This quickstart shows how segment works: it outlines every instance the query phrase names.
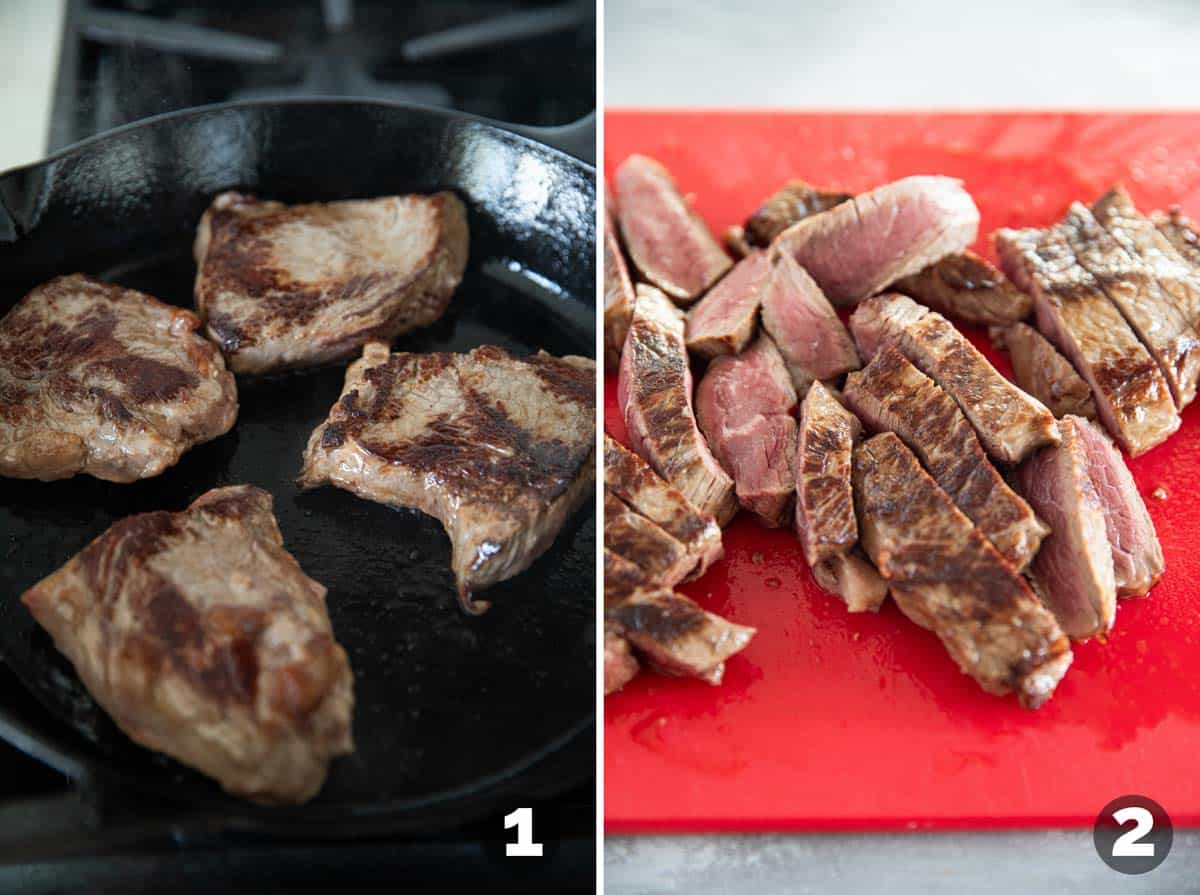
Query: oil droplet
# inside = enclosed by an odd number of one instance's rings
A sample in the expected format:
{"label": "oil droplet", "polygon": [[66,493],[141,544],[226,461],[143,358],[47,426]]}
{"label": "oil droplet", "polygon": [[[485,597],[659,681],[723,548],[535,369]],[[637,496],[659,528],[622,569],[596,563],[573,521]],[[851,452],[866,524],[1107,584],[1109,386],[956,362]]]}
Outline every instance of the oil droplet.
{"label": "oil droplet", "polygon": [[1151,493],[1151,497],[1157,500],[1162,501],[1166,500],[1168,496],[1167,490],[1162,485],[1158,485]]}

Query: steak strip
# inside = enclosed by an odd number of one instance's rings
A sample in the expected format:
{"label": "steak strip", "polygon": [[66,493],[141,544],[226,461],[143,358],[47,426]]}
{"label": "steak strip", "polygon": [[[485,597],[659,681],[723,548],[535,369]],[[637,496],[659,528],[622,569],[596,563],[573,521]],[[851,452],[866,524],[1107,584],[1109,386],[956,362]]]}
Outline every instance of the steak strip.
{"label": "steak strip", "polygon": [[1070,414],[1095,420],[1097,412],[1091,389],[1066,358],[1037,330],[1025,323],[1016,323],[1006,327],[993,327],[988,331],[993,344],[1008,351],[1017,385],[1044,403],[1057,418]]}
{"label": "steak strip", "polygon": [[908,295],[935,310],[972,324],[991,325],[1014,323],[1029,317],[1033,307],[1032,298],[1015,287],[1001,271],[970,250],[946,256],[917,273],[899,280],[890,286],[891,290]]}

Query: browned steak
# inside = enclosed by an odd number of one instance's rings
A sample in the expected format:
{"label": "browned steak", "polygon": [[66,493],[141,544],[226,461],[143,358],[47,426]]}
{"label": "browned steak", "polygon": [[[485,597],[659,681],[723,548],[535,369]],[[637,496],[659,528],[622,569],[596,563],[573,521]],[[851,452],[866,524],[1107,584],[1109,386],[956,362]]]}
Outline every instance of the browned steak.
{"label": "browned steak", "polygon": [[947,177],[917,176],[887,184],[792,225],[777,237],[777,245],[791,253],[821,287],[828,299],[835,305],[851,305],[953,253],[961,252],[976,239],[980,212],[959,181]]}
{"label": "browned steak", "polygon": [[1153,212],[1151,218],[1156,227],[1171,245],[1179,256],[1192,266],[1194,273],[1200,274],[1200,229],[1191,219],[1186,216],[1178,206],[1173,206],[1166,212]]}
{"label": "browned steak", "polygon": [[694,569],[694,559],[682,544],[653,522],[631,510],[619,497],[606,492],[604,503],[604,542],[605,548],[639,567],[648,580],[666,587],[672,587],[685,579]]}
{"label": "browned steak", "polygon": [[893,431],[920,459],[931,476],[1016,570],[1021,570],[1030,562],[1048,531],[1029,506],[1007,484],[987,458],[974,431],[953,400],[890,345],[883,346],[864,370],[849,375],[844,392],[845,402],[872,431]]}
{"label": "browned steak", "polygon": [[0,476],[46,480],[67,478],[81,472],[109,481],[128,482],[161,474],[192,446],[220,436],[232,428],[238,409],[235,382],[215,348],[198,334],[199,321],[192,312],[168,305],[147,295],[79,275],[59,277],[31,291],[0,320]]}
{"label": "browned steak", "polygon": [[1006,327],[992,327],[989,332],[993,344],[1008,351],[1017,385],[1044,403],[1057,418],[1071,414],[1095,420],[1097,413],[1091,389],[1066,358],[1037,330],[1025,323],[1016,323]]}
{"label": "browned steak", "polygon": [[953,324],[940,315],[899,294],[884,294],[862,303],[850,318],[850,326],[862,357],[869,358],[884,344],[891,343],[920,370],[932,379],[953,398],[976,431],[988,455],[1001,463],[1011,464],[1019,462],[1041,445],[1056,443],[1058,438],[1054,417],[1045,406],[1002,376]]}
{"label": "browned steak", "polygon": [[1073,659],[1070,644],[1050,612],[1042,605],[1025,582],[921,468],[917,458],[894,433],[879,434],[859,446],[854,456],[854,489],[863,546],[887,582],[898,606],[912,621],[934,632],[963,672],[974,678],[985,691],[999,695],[1015,691],[1023,707],[1036,708],[1049,698]]}
{"label": "browned steak", "polygon": [[755,247],[747,241],[744,229],[740,226],[734,225],[727,229],[724,238],[725,250],[736,259],[742,259],[751,253]]}
{"label": "browned steak", "polygon": [[613,621],[606,621],[604,628],[604,691],[606,695],[619,691],[637,675],[640,669],[640,665],[619,625]]}
{"label": "browned steak", "polygon": [[619,362],[632,315],[635,295],[633,286],[619,240],[615,220],[610,211],[610,203],[606,203],[603,264],[605,293],[604,300],[605,363],[614,369]]}
{"label": "browned steak", "polygon": [[769,251],[770,276],[762,301],[762,326],[777,345],[790,373],[798,394],[803,396],[812,381],[834,379],[860,366],[860,359],[850,335],[816,282],[795,261],[790,254],[773,249]]}
{"label": "browned steak", "polygon": [[752,246],[766,247],[784,230],[803,219],[830,209],[853,198],[852,194],[820,189],[800,180],[792,180],[768,197],[754,214],[746,221],[743,230],[745,241]]}
{"label": "browned steak", "polygon": [[472,600],[472,593],[520,573],[550,546],[567,518],[589,498],[594,480],[595,362],[581,357],[557,358],[542,352],[518,359],[500,347],[484,346],[465,354],[390,354],[385,343],[368,343],[361,358],[348,367],[342,394],[324,423],[315,429],[306,448],[300,484],[307,489],[329,483],[372,501],[414,507],[442,521],[453,545],[453,568],[464,609],[483,613],[490,604]]}
{"label": "browned steak", "polygon": [[1074,639],[1080,640],[1107,633],[1113,625],[1116,605],[1116,589],[1112,552],[1107,538],[1105,510],[1091,481],[1088,455],[1081,442],[1073,417],[1061,421],[1062,443],[1039,451],[1017,471],[1017,481],[1022,492],[1042,518],[1051,526],[1052,532],[1045,540],[1031,569],[1034,584],[1043,601],[1054,613],[1064,631]]}
{"label": "browned steak", "polygon": [[465,207],[455,195],[445,192],[427,196],[414,195],[292,206],[231,192],[218,195],[200,221],[194,251],[198,270],[195,285],[195,305],[234,372],[261,373],[326,363],[350,357],[369,340],[389,341],[415,328],[427,326],[441,317],[462,277],[468,255],[468,230]]}
{"label": "browned steak", "polygon": [[632,155],[617,167],[614,178],[618,219],[623,240],[632,262],[645,279],[681,304],[691,303],[728,271],[732,263],[703,222],[691,209],[665,168],[655,160],[641,155]]}
{"label": "browned steak", "polygon": [[1015,287],[1001,271],[973,252],[969,250],[947,256],[916,273],[899,280],[889,286],[891,290],[908,295],[935,310],[972,324],[991,325],[1014,323],[1029,317],[1033,308],[1032,298]]}
{"label": "browned steak", "polygon": [[796,461],[796,502],[795,523],[806,559],[821,587],[842,597],[850,611],[876,611],[887,596],[887,587],[873,567],[855,550],[859,538],[853,498],[851,473],[853,450],[861,431],[859,420],[843,406],[824,384],[818,381],[809,390],[803,401]]}
{"label": "browned steak", "polygon": [[741,355],[719,357],[710,363],[696,390],[696,416],[701,430],[723,467],[732,475],[739,504],[757,516],[762,523],[770,527],[784,526],[791,518],[795,487],[793,465],[797,441],[796,422],[792,415],[798,400],[783,360],[771,339],[764,333]]}
{"label": "browned steak", "polygon": [[697,426],[692,405],[692,379],[684,337],[684,315],[657,289],[639,284],[635,310],[619,370],[618,398],[631,444],[659,474],[676,487],[698,509],[715,517],[721,526],[729,522],[737,510],[734,483],[718,463]]}
{"label": "browned steak", "polygon": [[686,334],[687,347],[695,354],[706,358],[739,353],[752,339],[757,325],[758,313],[770,271],[765,251],[755,251],[737,263],[729,274],[724,277],[688,311]]}
{"label": "browned steak", "polygon": [[268,492],[242,485],[208,491],[183,512],[154,512],[123,518],[57,571],[26,592],[21,599],[73,665],[91,694],[128,736],[143,746],[166,753],[216,779],[230,793],[264,802],[301,803],[313,797],[323,784],[330,759],[352,751],[353,680],[346,654],[335,640],[325,605],[325,588],[308,577],[284,548]]}
{"label": "browned steak", "polygon": [[1038,329],[1061,351],[1090,386],[1101,421],[1127,452],[1136,456],[1162,442],[1179,428],[1180,420],[1167,383],[1158,366],[1093,276],[1080,266],[1060,226],[1046,229],[998,230],[994,237],[1004,271],[1018,286],[1034,296]]}
{"label": "browned steak", "polygon": [[653,522],[686,547],[693,564],[686,580],[699,577],[722,556],[722,532],[713,517],[698,510],[679,491],[664,480],[640,457],[622,446],[606,433],[604,437],[604,482],[606,490],[614,494],[640,515]]}

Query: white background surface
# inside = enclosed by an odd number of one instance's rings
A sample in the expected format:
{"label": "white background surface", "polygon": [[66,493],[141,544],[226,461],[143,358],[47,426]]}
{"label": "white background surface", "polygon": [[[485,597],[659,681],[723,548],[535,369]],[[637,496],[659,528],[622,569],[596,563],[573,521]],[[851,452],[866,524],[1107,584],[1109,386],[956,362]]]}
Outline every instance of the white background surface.
{"label": "white background surface", "polygon": [[0,171],[39,159],[44,155],[62,22],[63,0],[0,0]]}

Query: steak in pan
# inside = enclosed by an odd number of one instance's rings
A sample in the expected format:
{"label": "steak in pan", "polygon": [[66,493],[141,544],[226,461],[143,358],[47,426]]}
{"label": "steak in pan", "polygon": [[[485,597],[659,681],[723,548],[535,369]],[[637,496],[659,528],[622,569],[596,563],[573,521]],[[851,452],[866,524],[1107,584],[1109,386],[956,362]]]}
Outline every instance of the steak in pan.
{"label": "steak in pan", "polygon": [[347,656],[335,640],[325,605],[325,588],[307,576],[283,545],[269,493],[248,484],[208,491],[182,512],[153,512],[123,518],[53,574],[29,589],[21,599],[75,668],[88,690],[124,732],[141,745],[164,752],[214,778],[230,793],[263,802],[300,803],[312,798],[323,785],[331,758],[352,752],[353,679]]}
{"label": "steak in pan", "polygon": [[195,302],[211,337],[217,342],[234,372],[256,374],[322,364],[350,357],[369,341],[389,341],[413,329],[430,325],[443,315],[463,275],[468,253],[468,230],[465,206],[450,192],[291,206],[229,191],[217,196],[200,221],[194,247],[196,265]]}
{"label": "steak in pan", "polygon": [[454,574],[463,608],[478,615],[491,604],[472,600],[473,593],[522,572],[551,545],[564,523],[589,497],[594,479],[595,401],[595,364],[583,357],[557,358],[542,352],[518,359],[500,347],[484,346],[465,354],[390,353],[387,344],[372,342],[347,370],[342,394],[324,422],[314,430],[306,448],[300,484],[306,489],[329,483],[372,501],[416,508],[440,520],[452,541]]}
{"label": "steak in pan", "polygon": [[192,312],[162,303],[148,295],[78,275],[59,277],[29,292],[0,322],[0,476],[49,480],[66,478],[81,472],[109,481],[128,482],[157,475],[177,462],[186,449],[226,433],[234,424],[238,407],[234,380],[214,346],[197,334],[200,322]]}

